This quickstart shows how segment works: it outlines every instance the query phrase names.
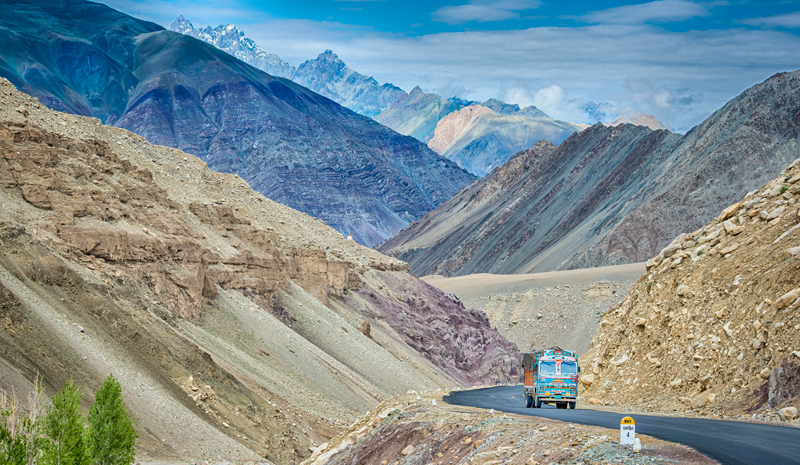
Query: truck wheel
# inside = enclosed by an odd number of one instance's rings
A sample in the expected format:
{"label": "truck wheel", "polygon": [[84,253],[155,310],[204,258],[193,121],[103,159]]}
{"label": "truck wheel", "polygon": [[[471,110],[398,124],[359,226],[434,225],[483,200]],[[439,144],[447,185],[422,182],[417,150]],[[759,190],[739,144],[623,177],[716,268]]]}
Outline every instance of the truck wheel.
{"label": "truck wheel", "polygon": [[541,399],[538,398],[538,396],[534,398],[534,402],[535,408],[540,408],[542,407],[542,403]]}
{"label": "truck wheel", "polygon": [[575,409],[576,407],[576,401],[572,401],[574,402],[569,402],[569,409]]}
{"label": "truck wheel", "polygon": [[529,395],[527,396],[526,397],[526,408],[531,408],[533,404],[533,398]]}

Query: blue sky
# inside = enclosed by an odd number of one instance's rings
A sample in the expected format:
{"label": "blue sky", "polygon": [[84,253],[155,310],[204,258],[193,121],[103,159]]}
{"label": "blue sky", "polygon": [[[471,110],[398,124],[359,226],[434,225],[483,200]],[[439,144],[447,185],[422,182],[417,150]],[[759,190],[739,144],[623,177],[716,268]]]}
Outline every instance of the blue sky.
{"label": "blue sky", "polygon": [[128,14],[167,26],[181,13],[197,27],[234,23],[266,50],[296,65],[330,48],[353,69],[408,90],[418,85],[424,90],[478,101],[493,97],[522,105],[534,104],[556,118],[589,123],[581,107],[585,102],[610,102],[620,114],[641,111],[657,116],[669,127],[683,133],[740,92],[778,72],[800,69],[800,1],[712,1],[664,0],[648,2],[517,0],[412,0],[268,1],[110,0],[105,3]]}

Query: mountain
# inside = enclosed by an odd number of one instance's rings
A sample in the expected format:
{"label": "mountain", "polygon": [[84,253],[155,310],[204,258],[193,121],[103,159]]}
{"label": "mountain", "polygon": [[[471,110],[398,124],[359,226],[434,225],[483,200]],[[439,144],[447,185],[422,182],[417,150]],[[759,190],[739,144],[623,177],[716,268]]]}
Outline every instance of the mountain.
{"label": "mountain", "polygon": [[628,124],[611,127],[598,124],[572,136],[558,147],[543,142],[511,158],[505,165],[477,183],[473,183],[448,201],[379,246],[379,250],[407,261],[415,275],[458,275],[481,272],[510,273],[572,269],[646,261],[669,243],[676,233],[693,231],[708,221],[727,205],[776,176],[781,168],[796,158],[800,108],[800,72],[778,74],[742,93],[685,135]]}
{"label": "mountain", "polygon": [[88,410],[93,394],[110,372],[120,381],[127,406],[137,420],[139,458],[172,463],[183,461],[300,463],[310,455],[309,447],[324,443],[385,398],[405,392],[519,381],[519,351],[490,326],[486,315],[408,275],[406,265],[347,239],[320,221],[270,200],[250,188],[239,176],[211,171],[202,160],[175,149],[152,145],[129,131],[100,124],[97,119],[53,112],[0,78],[0,336],[0,391],[7,394],[31,392],[35,377],[43,376],[45,393],[52,396],[70,379],[82,386],[82,407]]}
{"label": "mountain", "polygon": [[615,119],[610,125],[615,126],[622,124],[631,124],[645,126],[654,130],[667,129],[657,118],[651,115],[647,115],[641,112],[639,112],[634,114],[621,116]]}
{"label": "mountain", "polygon": [[433,138],[427,143],[431,149],[455,162],[461,167],[478,177],[482,177],[507,161],[513,154],[530,147],[541,140],[546,140],[558,145],[575,132],[581,131],[583,127],[573,124],[542,117],[532,118],[521,114],[517,104],[510,108],[497,105],[494,107],[507,113],[500,114],[482,105],[469,106],[447,115],[438,122]]}
{"label": "mountain", "polygon": [[376,116],[375,120],[393,129],[402,134],[406,134],[426,143],[432,138],[437,124],[443,117],[452,112],[475,103],[454,98],[446,99],[434,93],[425,93],[417,85],[409,94],[400,96],[391,106]]}
{"label": "mountain", "polygon": [[214,28],[195,29],[191,23],[181,15],[170,25],[170,30],[195,37],[208,43],[271,75],[292,80],[362,115],[373,117],[392,104],[401,95],[405,94],[401,89],[390,84],[379,85],[375,79],[369,76],[365,76],[351,69],[330,50],[326,50],[315,59],[306,61],[296,68],[286,62],[276,55],[265,52],[252,39],[245,37],[244,32],[232,24],[218,26]]}
{"label": "mountain", "polygon": [[343,61],[330,50],[326,50],[315,59],[306,61],[300,65],[292,75],[290,79],[300,83],[358,113],[373,118],[384,109],[390,107],[392,103],[405,93],[399,88],[390,84],[379,85],[374,78],[362,75],[347,67]]}
{"label": "mountain", "polygon": [[[582,356],[584,396],[633,408],[647,406],[648,410],[731,416],[789,421],[796,418],[800,389],[797,307],[800,303],[800,240],[797,233],[797,210],[800,199],[800,157],[768,183],[740,198],[700,228],[679,236],[647,262],[647,273],[639,279],[625,300],[605,313],[592,343],[592,349]],[[746,92],[744,99],[764,97],[764,87],[779,88],[777,81],[793,79],[793,74],[773,77],[767,84]],[[742,108],[743,101],[734,101],[733,107]],[[785,130],[791,122],[782,122]]]}
{"label": "mountain", "polygon": [[278,77],[290,78],[295,69],[292,65],[284,61],[277,55],[265,52],[252,39],[245,37],[244,33],[237,26],[230,24],[214,28],[208,27],[201,29],[195,29],[190,21],[180,15],[170,26],[169,30],[191,36],[208,43],[234,56],[244,62],[264,71],[273,76]]}
{"label": "mountain", "polygon": [[351,233],[362,245],[378,243],[444,201],[474,178],[414,139],[396,133],[293,82],[265,74],[210,45],[186,35],[167,31],[152,23],[143,22],[99,4],[74,0],[68,2],[14,3],[4,6],[5,15],[0,21],[0,75],[7,77],[17,88],[40,99],[51,108],[98,118],[105,123],[128,129],[157,144],[175,147],[204,159],[212,169],[241,175],[252,187],[272,199],[319,218],[342,233]]}

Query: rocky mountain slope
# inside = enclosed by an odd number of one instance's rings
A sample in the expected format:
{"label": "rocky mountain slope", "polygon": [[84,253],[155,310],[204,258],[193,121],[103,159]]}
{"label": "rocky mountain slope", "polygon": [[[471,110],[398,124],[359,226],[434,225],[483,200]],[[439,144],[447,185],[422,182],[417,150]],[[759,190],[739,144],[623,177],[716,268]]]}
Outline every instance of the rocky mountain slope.
{"label": "rocky mountain slope", "polygon": [[518,349],[490,327],[483,311],[465,309],[460,301],[408,275],[406,265],[346,239],[320,221],[263,197],[238,176],[211,171],[202,160],[172,148],[151,145],[132,132],[103,125],[98,119],[53,112],[0,79],[0,363],[3,369],[0,387],[6,392],[28,392],[37,373],[44,376],[46,393],[53,394],[70,378],[84,387],[84,405],[110,371],[122,382],[127,404],[138,419],[142,458],[168,460],[268,460],[285,465],[307,459],[310,447],[325,441],[363,412],[389,396],[415,390],[518,381]]}
{"label": "rocky mountain slope", "polygon": [[679,236],[647,263],[648,271],[635,285],[624,301],[604,315],[591,350],[581,358],[587,370],[582,380],[588,388],[582,395],[616,403],[667,411],[700,411],[728,415],[768,411],[779,413],[784,420],[796,419],[800,400],[800,315],[797,310],[800,304],[800,163],[799,159],[775,179],[723,210],[719,216],[701,228]]}
{"label": "rocky mountain slope", "polygon": [[616,118],[610,125],[615,126],[622,124],[631,124],[645,126],[655,130],[667,129],[656,117],[639,112],[631,115],[627,115]]}
{"label": "rocky mountain slope", "polygon": [[[533,118],[520,113],[516,104],[517,112],[497,104],[495,108],[506,113],[502,114],[482,105],[470,105],[447,115],[438,122],[433,137],[428,143],[429,148],[455,162],[461,167],[480,178],[507,161],[512,155],[530,147],[542,139],[558,145],[575,132],[579,132],[586,127],[540,116]],[[528,107],[527,112],[545,114],[534,107]]]}
{"label": "rocky mountain slope", "polygon": [[129,129],[154,143],[178,148],[203,158],[212,169],[241,175],[252,187],[274,200],[322,219],[343,234],[351,233],[358,242],[371,245],[386,238],[448,198],[471,181],[473,177],[412,138],[402,136],[295,83],[266,74],[201,41],[128,16],[98,4],[73,0],[66,2],[15,3],[4,6],[4,19],[0,19],[0,73],[23,91],[37,97],[51,108],[98,117],[105,123]]}
{"label": "rocky mountain slope", "polygon": [[677,233],[695,230],[716,215],[717,211],[776,176],[781,168],[797,158],[798,116],[800,112],[800,72],[778,74],[742,93],[685,135],[625,124],[610,128],[599,124],[574,135],[557,147],[544,142],[514,156],[505,164],[379,246],[379,250],[407,261],[413,273],[420,276],[429,274],[456,275],[484,272],[505,274],[571,269],[645,261],[658,253]]}

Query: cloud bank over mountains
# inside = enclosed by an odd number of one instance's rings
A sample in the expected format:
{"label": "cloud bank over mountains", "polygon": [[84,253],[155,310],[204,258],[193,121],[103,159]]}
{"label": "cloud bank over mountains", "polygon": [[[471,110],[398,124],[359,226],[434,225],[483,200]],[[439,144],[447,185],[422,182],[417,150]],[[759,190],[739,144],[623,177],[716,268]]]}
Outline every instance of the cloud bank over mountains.
{"label": "cloud bank over mountains", "polygon": [[[703,21],[723,7],[680,0],[666,0],[586,12],[571,19],[571,26],[481,30],[484,25],[538,14],[546,5],[524,0],[450,2],[426,13],[428,20],[465,24],[460,32],[402,34],[328,20],[288,19],[270,16],[268,11],[255,11],[235,2],[222,7],[209,3],[187,9],[185,2],[114,0],[107,2],[114,8],[166,25],[179,14],[191,14],[196,26],[211,17],[208,24],[235,23],[264,49],[296,65],[328,49],[334,50],[350,67],[383,83],[390,82],[407,91],[418,85],[425,91],[479,101],[494,97],[523,106],[533,104],[554,117],[589,124],[593,115],[582,108],[589,102],[606,102],[625,112],[642,112],[656,116],[669,128],[684,133],[738,93],[777,72],[799,68],[800,38],[787,28],[800,26],[798,14],[770,15],[739,21],[740,26],[680,30],[681,22]],[[337,2],[346,6],[393,2]],[[554,25],[565,20],[553,18]]]}

